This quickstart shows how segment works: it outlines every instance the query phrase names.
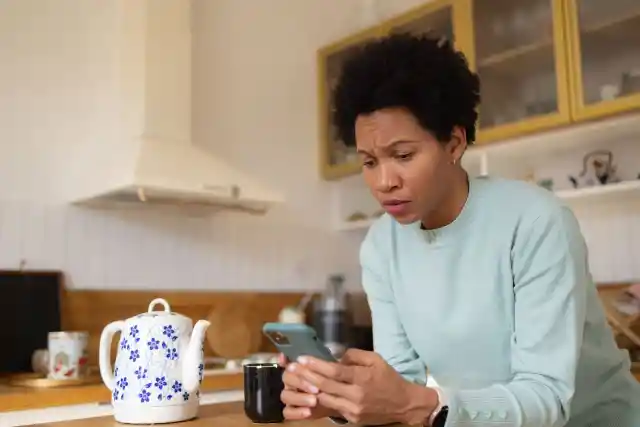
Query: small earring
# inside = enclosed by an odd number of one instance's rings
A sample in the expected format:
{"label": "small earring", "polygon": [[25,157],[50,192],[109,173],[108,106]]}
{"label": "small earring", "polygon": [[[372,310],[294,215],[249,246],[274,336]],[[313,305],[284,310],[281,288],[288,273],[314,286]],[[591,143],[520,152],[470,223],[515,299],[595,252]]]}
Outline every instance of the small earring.
{"label": "small earring", "polygon": [[455,165],[456,165],[457,160],[455,158],[452,160],[452,164]]}

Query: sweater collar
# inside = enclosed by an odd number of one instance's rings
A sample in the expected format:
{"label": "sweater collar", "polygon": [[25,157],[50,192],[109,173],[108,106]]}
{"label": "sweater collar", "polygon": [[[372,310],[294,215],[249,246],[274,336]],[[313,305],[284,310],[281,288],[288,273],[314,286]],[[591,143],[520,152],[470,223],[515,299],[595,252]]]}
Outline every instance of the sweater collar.
{"label": "sweater collar", "polygon": [[475,216],[474,213],[477,203],[479,187],[482,184],[478,181],[482,178],[468,178],[468,185],[469,189],[466,201],[461,211],[455,219],[450,223],[442,227],[431,229],[423,229],[421,221],[417,221],[407,226],[409,227],[430,245],[441,245],[451,240],[460,238],[464,230],[472,223]]}

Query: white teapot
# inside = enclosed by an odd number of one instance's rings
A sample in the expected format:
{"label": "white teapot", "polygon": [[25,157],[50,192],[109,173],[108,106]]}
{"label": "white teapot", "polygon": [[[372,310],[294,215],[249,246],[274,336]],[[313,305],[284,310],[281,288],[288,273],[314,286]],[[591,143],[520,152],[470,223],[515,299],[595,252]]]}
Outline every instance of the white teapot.
{"label": "white teapot", "polygon": [[[99,358],[100,371],[103,382],[112,392],[112,401],[115,421],[131,424],[146,424],[178,422],[197,417],[199,403],[199,387],[203,377],[203,346],[206,330],[210,324],[207,320],[199,320],[192,329],[192,320],[180,314],[171,312],[169,305],[164,299],[154,299],[150,304],[147,313],[143,313],[123,321],[115,321],[105,327],[100,337]],[[111,342],[115,332],[121,332],[120,340],[114,370],[111,365]],[[152,311],[157,304],[164,305],[164,311]]]}

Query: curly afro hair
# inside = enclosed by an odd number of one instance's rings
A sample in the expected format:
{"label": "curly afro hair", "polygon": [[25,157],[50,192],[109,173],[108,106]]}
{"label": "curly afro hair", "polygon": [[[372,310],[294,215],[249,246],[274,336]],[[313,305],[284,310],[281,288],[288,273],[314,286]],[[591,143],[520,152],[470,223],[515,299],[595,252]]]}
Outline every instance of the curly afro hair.
{"label": "curly afro hair", "polygon": [[338,135],[347,146],[355,146],[355,123],[358,116],[386,108],[403,108],[413,114],[421,126],[434,135],[442,143],[449,141],[454,127],[458,126],[465,129],[468,144],[473,144],[476,135],[475,125],[477,118],[476,108],[480,101],[479,77],[470,70],[463,54],[456,51],[448,41],[424,35],[395,34],[365,43],[345,62],[343,70],[333,95],[334,119]]}

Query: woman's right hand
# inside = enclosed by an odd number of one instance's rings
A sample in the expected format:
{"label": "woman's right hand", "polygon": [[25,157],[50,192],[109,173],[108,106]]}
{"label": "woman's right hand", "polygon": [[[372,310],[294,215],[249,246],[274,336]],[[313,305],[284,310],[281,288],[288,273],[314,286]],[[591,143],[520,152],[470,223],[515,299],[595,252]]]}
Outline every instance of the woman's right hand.
{"label": "woman's right hand", "polygon": [[331,416],[339,416],[335,412],[319,404],[317,397],[318,390],[300,377],[295,370],[301,366],[296,363],[289,362],[285,356],[281,354],[278,357],[278,363],[286,369],[283,375],[284,390],[281,395],[281,399],[285,406],[283,413],[286,420],[299,420],[325,418]]}

